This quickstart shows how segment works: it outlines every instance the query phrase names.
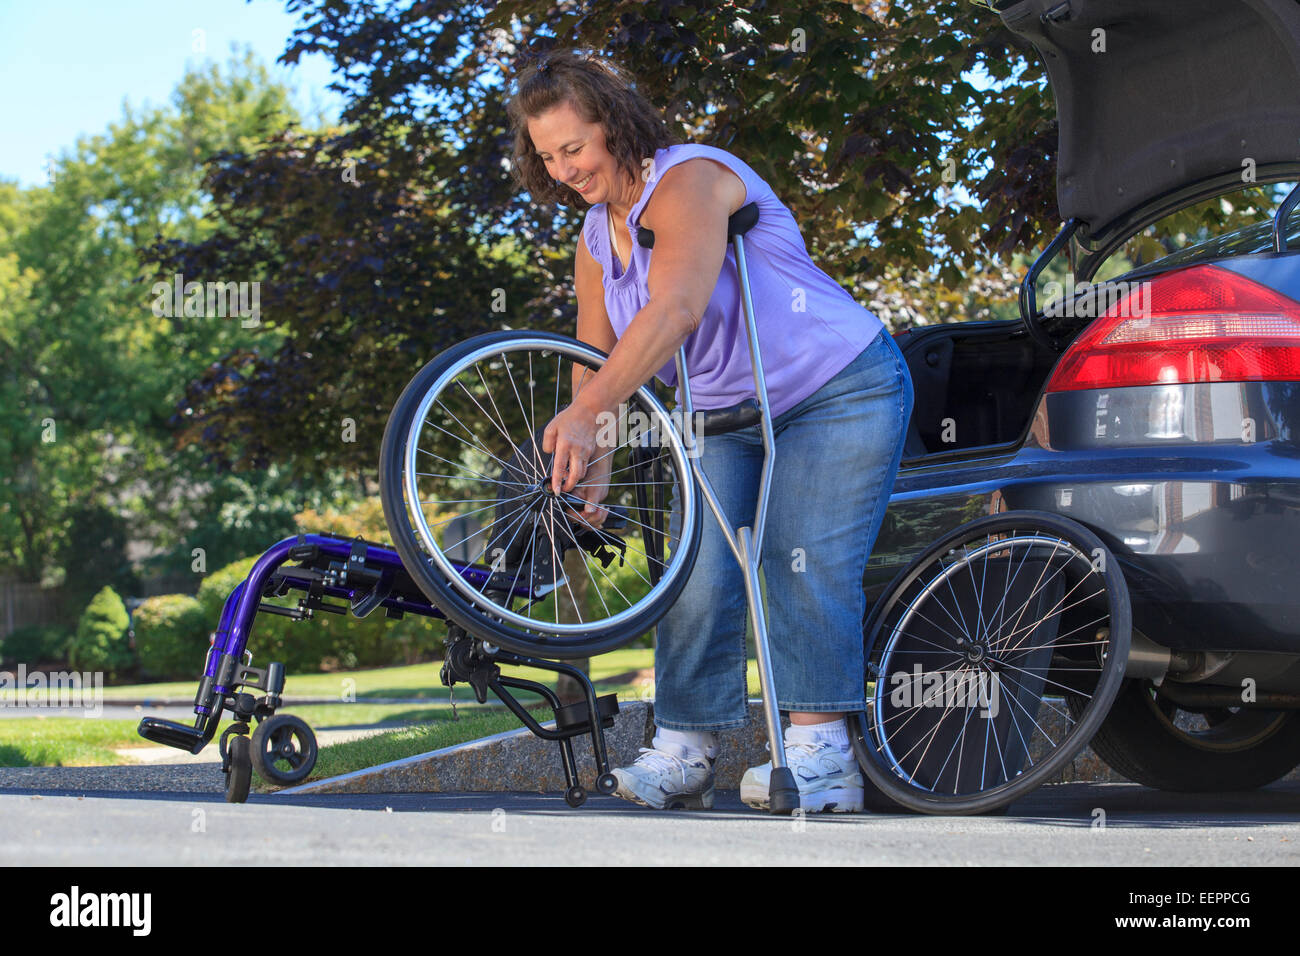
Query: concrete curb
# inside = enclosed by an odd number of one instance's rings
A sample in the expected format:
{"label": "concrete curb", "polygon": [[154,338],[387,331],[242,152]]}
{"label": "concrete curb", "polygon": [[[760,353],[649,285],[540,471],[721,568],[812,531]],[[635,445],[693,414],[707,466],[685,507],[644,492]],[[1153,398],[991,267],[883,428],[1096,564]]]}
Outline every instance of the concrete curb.
{"label": "concrete curb", "polygon": [[[523,728],[284,790],[279,793],[512,792],[556,792],[565,789],[557,742],[539,739]],[[716,786],[720,789],[737,789],[745,770],[768,761],[767,738],[759,702],[750,701],[750,723],[740,729],[719,734],[720,754],[716,769]],[[652,701],[621,702],[614,728],[605,732],[612,767],[625,765],[637,759],[639,747],[648,747],[654,734]],[[1115,782],[1123,780],[1088,748],[1077,755],[1055,782]],[[583,786],[593,791],[595,774],[589,736],[574,739],[575,756]],[[1044,729],[1055,738],[1063,728],[1048,726],[1044,719]]]}

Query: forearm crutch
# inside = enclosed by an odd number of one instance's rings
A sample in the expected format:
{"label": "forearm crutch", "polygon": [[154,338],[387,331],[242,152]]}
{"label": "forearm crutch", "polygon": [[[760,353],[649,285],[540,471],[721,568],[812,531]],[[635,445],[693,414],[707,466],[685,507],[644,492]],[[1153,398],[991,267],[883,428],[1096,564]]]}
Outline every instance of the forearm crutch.
{"label": "forearm crutch", "polygon": [[[764,456],[753,526],[740,526],[733,532],[696,453],[691,456],[691,468],[744,576],[749,617],[753,624],[762,701],[772,760],[769,796],[771,814],[789,815],[801,805],[792,771],[786,765],[784,744],[771,661],[765,613],[758,576],[775,450],[773,429],[762,366],[744,248],[743,236],[759,221],[758,205],[750,202],[728,219],[728,237],[734,248],[746,324],[756,397],[725,409],[711,410],[704,416],[703,435],[724,433],[761,422]],[[694,453],[694,412],[683,344],[676,354],[676,372],[681,395],[683,433],[688,447]],[[642,227],[638,232],[638,243],[647,249],[654,247],[653,231]]]}

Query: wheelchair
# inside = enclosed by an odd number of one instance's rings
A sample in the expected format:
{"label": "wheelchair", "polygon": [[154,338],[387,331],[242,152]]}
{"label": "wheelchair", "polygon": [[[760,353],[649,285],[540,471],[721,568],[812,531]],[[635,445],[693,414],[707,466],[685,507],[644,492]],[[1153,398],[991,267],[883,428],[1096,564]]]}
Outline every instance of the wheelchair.
{"label": "wheelchair", "polygon": [[[443,684],[467,683],[481,704],[493,693],[536,736],[558,742],[570,807],[585,803],[571,740],[590,736],[599,794],[617,790],[604,737],[619,709],[616,695],[597,696],[589,677],[569,662],[618,649],[652,628],[675,602],[693,569],[707,503],[742,569],[755,642],[764,718],[772,751],[771,813],[788,815],[799,807],[798,789],[786,764],[758,572],[775,446],[745,260],[743,236],[759,219],[752,203],[728,221],[748,328],[756,396],[729,408],[694,412],[683,347],[675,356],[680,400],[670,413],[647,383],[599,428],[595,454],[580,485],[606,483],[601,522],[584,518],[585,499],[550,488],[552,457],[541,448],[544,428],[608,355],[567,336],[523,330],[480,334],[441,353],[416,374],[395,403],[381,443],[380,496],[392,547],[325,534],[305,534],[273,544],[228,597],[198,686],[193,726],[146,716],[138,729],[144,738],[196,754],[214,738],[223,711],[235,718],[219,740],[228,801],[246,800],[253,771],[281,787],[305,780],[315,765],[318,744],[306,722],[278,710],[285,679],[283,666],[252,667],[247,643],[258,612],[309,620],[316,612],[428,616],[448,621]],[[974,520],[944,537],[902,570],[870,610],[863,629],[868,662],[863,712],[850,718],[855,755],[884,807],[932,813],[988,813],[1052,778],[1092,737],[1118,691],[1129,649],[1128,595],[1114,558],[1096,536],[1076,522],[1043,512],[1010,512]],[[759,424],[765,452],[754,521],[733,531],[697,458],[700,439]],[[548,685],[502,674],[502,667],[527,666],[570,676],[581,687],[582,700],[564,705]],[[537,693],[553,710],[553,727],[543,726],[511,691]],[[293,609],[263,601],[292,590],[306,592]],[[642,228],[637,241],[653,249],[653,232]]]}

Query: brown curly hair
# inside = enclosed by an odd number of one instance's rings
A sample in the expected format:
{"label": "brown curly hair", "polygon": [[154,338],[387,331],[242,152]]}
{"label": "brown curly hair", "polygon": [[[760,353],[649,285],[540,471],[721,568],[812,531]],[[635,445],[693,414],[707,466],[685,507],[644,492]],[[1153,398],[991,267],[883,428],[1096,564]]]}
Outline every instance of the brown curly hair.
{"label": "brown curly hair", "polygon": [[654,157],[656,150],[682,142],[669,128],[660,111],[635,89],[628,73],[610,60],[596,55],[556,49],[530,61],[518,75],[516,91],[506,106],[514,142],[510,173],[535,202],[555,202],[584,209],[592,205],[570,186],[556,181],[549,174],[528,133],[527,123],[567,100],[583,120],[603,126],[607,150],[634,179],[641,172],[643,159]]}

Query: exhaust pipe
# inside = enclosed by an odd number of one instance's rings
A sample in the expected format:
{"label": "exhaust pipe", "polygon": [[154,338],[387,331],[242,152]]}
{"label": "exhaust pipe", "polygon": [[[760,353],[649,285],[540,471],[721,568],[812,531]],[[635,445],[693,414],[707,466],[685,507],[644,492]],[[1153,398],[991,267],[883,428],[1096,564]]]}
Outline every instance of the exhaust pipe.
{"label": "exhaust pipe", "polygon": [[1156,644],[1135,628],[1131,632],[1130,648],[1125,670],[1125,676],[1131,678],[1150,679],[1157,687],[1161,685],[1170,669],[1172,654],[1170,649]]}

